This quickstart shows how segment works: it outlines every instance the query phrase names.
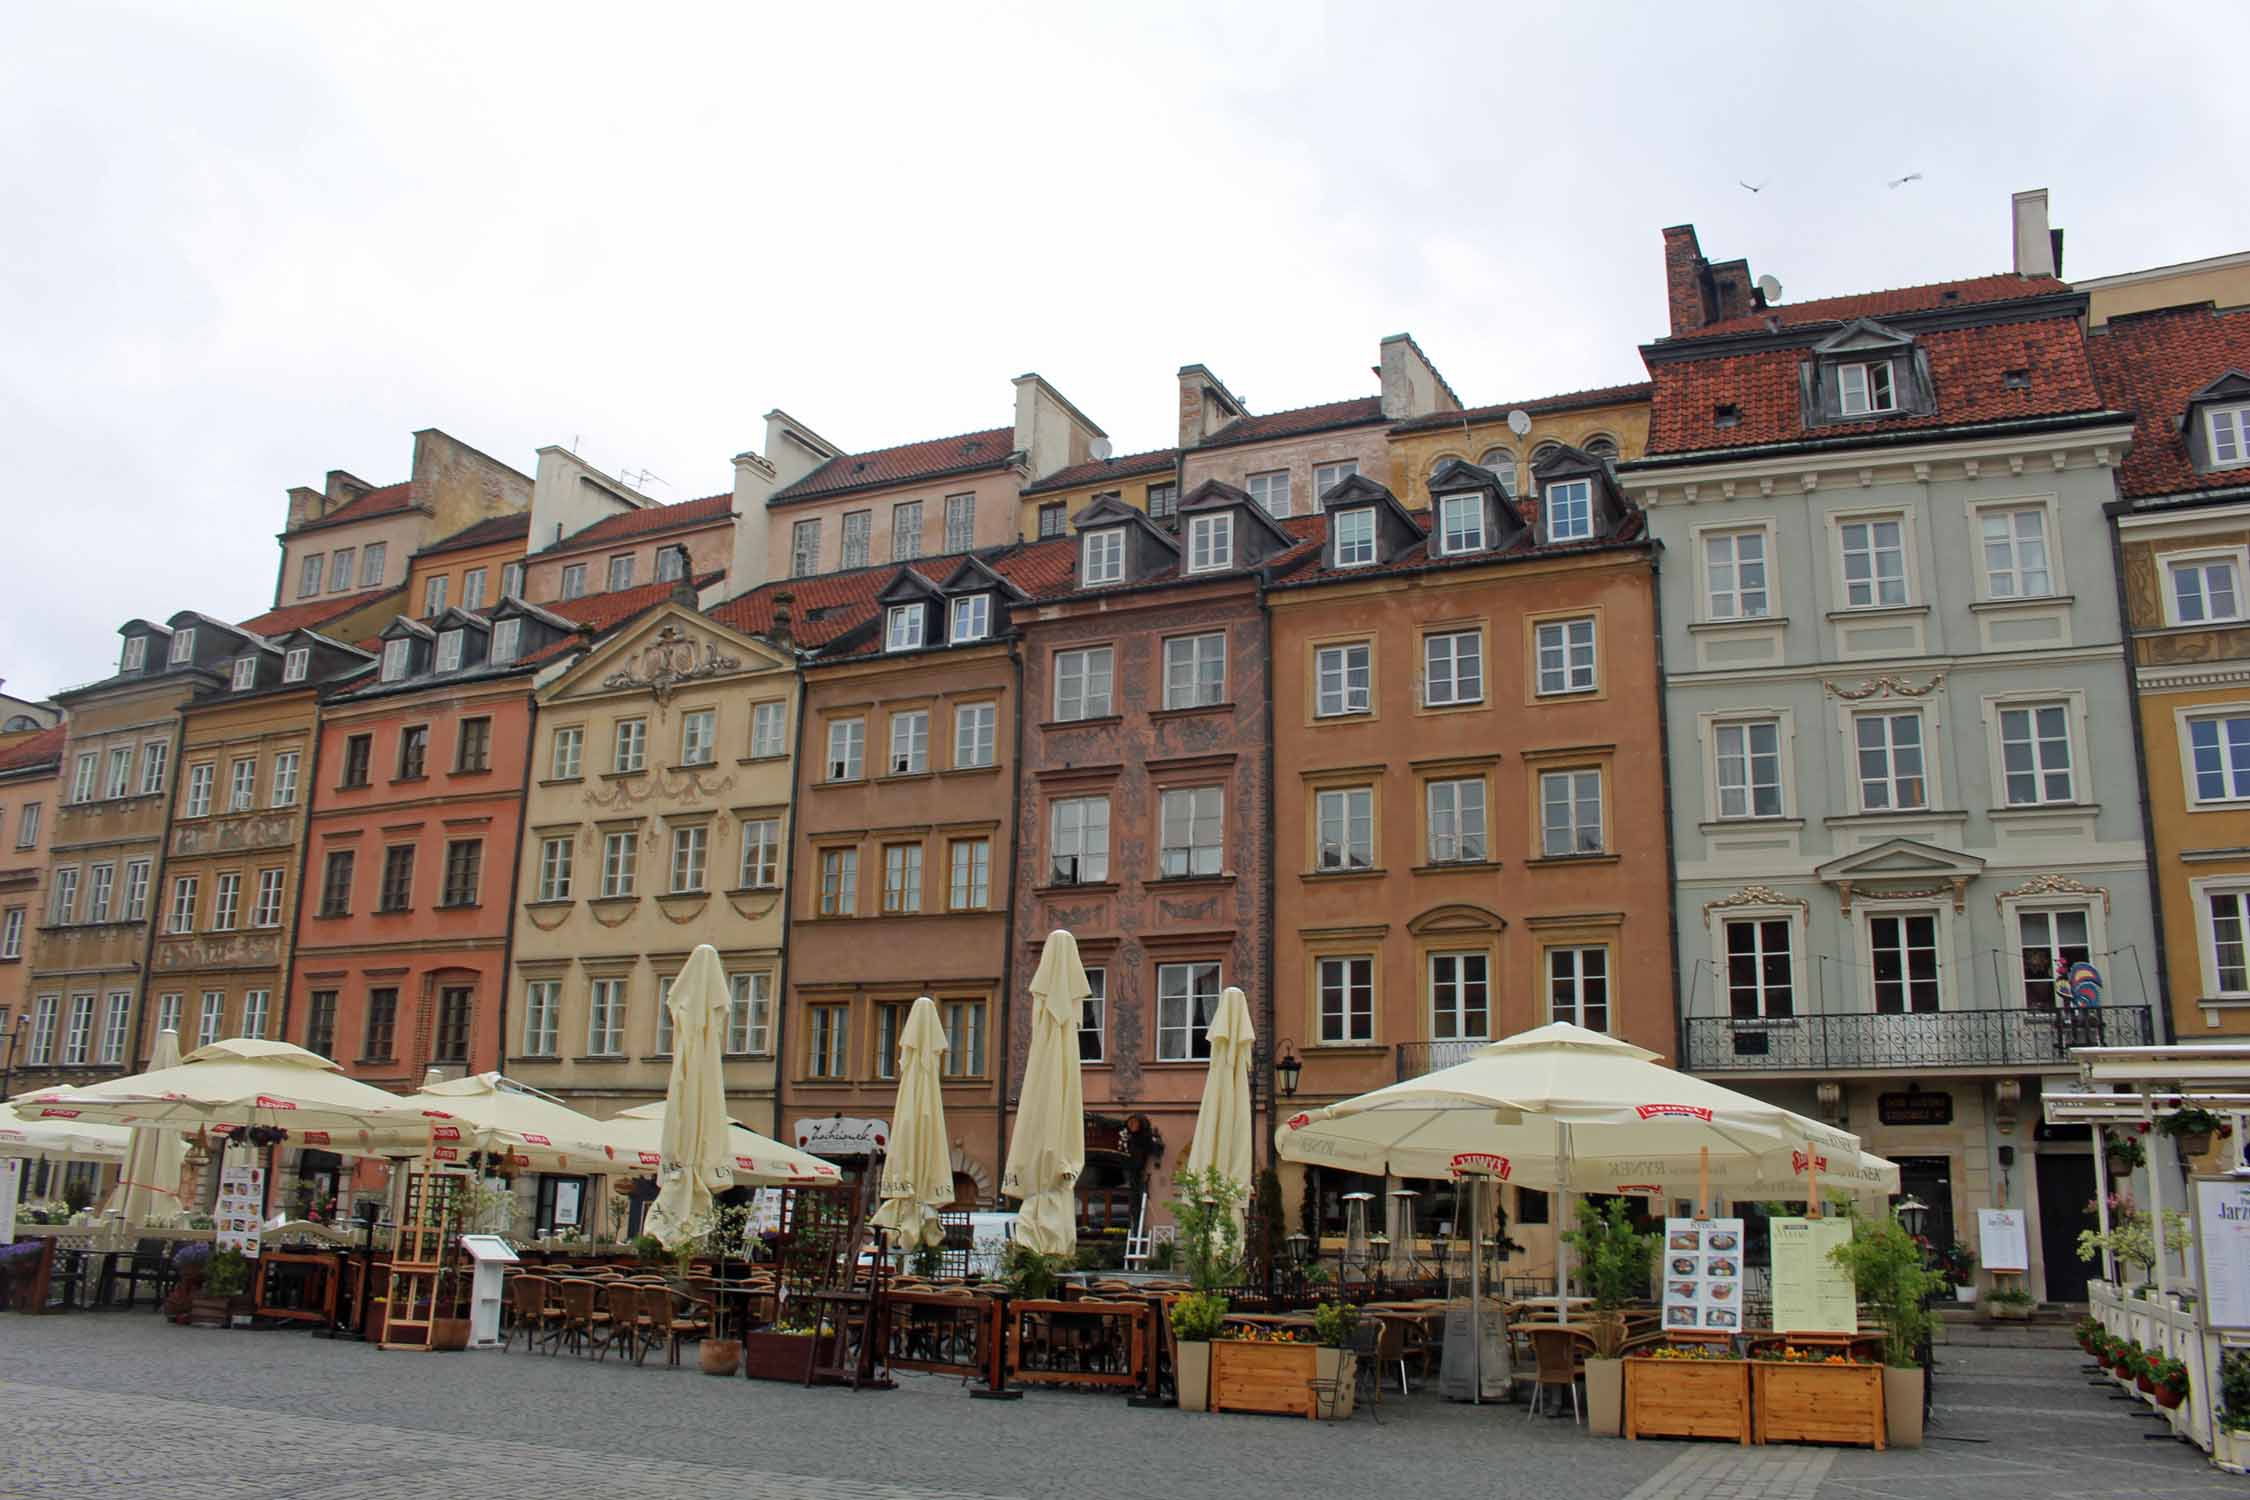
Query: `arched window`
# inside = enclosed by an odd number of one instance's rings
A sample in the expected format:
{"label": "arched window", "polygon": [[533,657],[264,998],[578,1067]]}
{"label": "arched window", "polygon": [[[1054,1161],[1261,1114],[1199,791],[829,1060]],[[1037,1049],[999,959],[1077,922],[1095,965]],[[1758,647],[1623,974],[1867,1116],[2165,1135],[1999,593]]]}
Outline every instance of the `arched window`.
{"label": "arched window", "polygon": [[1561,444],[1551,441],[1540,443],[1530,454],[1528,462],[1528,477],[1536,490],[1536,476],[1539,466],[1560,449]]}
{"label": "arched window", "polygon": [[1480,466],[1492,472],[1499,480],[1503,490],[1511,499],[1516,496],[1518,485],[1516,460],[1512,451],[1504,446],[1487,451],[1478,461]]}
{"label": "arched window", "polygon": [[1597,434],[1586,441],[1583,446],[1583,452],[1607,464],[1614,465],[1619,457],[1618,445],[1615,439],[1606,434]]}

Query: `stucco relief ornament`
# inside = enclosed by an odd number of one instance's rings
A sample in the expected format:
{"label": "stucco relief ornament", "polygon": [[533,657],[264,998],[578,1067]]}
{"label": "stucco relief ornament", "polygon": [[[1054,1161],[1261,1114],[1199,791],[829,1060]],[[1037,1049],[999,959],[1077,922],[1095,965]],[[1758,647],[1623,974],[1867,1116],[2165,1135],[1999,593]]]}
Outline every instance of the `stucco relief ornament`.
{"label": "stucco relief ornament", "polygon": [[1944,682],[1944,673],[1936,673],[1918,687],[1902,676],[1886,674],[1864,680],[1856,687],[1848,687],[1832,680],[1824,684],[1830,693],[1847,701],[1861,701],[1885,693],[1912,698],[1926,697]]}
{"label": "stucco relief ornament", "polygon": [[526,916],[531,925],[543,933],[551,933],[558,930],[570,920],[571,909],[567,908],[545,913],[537,909],[526,907]]}
{"label": "stucco relief ornament", "polygon": [[1773,887],[1761,885],[1746,885],[1732,894],[1705,904],[1704,909],[1707,924],[1713,911],[1753,906],[1780,906],[1809,910],[1809,901],[1789,896]]}
{"label": "stucco relief ornament", "polygon": [[704,641],[700,660],[696,643],[675,625],[666,624],[638,654],[638,669],[628,665],[603,678],[604,688],[648,690],[659,705],[666,704],[673,690],[681,684],[736,671],[742,666],[739,658],[719,653],[714,642]]}
{"label": "stucco relief ornament", "polygon": [[2012,899],[2059,895],[2074,895],[2100,898],[2106,911],[2110,901],[2110,892],[2104,888],[2091,886],[2074,876],[2060,872],[2033,876],[2015,888],[1998,892],[1995,898],[1997,907]]}

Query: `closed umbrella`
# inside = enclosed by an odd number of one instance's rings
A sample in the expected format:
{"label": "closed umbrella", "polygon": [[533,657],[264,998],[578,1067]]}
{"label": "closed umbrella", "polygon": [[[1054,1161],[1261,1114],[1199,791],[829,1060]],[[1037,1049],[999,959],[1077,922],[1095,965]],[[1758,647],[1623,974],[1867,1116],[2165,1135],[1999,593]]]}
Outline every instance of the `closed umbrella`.
{"label": "closed umbrella", "polygon": [[1084,1167],[1084,1106],[1077,1037],[1090,987],[1072,933],[1058,929],[1049,935],[1030,986],[1033,1005],[1032,1034],[1015,1128],[1007,1156],[1001,1192],[1021,1201],[1015,1239],[1033,1252],[1069,1256],[1075,1249],[1075,1185]]}
{"label": "closed umbrella", "polygon": [[646,1230],[670,1247],[703,1231],[709,1224],[715,1193],[733,1185],[722,1058],[729,999],[725,971],[713,946],[699,944],[669,991],[668,1004],[673,1023],[674,1049],[664,1111],[658,1196],[647,1217]]}
{"label": "closed umbrella", "polygon": [[[178,1128],[144,1124],[131,1130],[131,1143],[119,1182],[104,1210],[108,1212],[122,1211],[124,1226],[135,1229],[145,1226],[151,1213],[176,1214],[181,1207],[179,1189],[186,1148]],[[181,1063],[177,1032],[168,1028],[159,1033],[150,1056],[151,1071],[176,1067]]]}
{"label": "closed umbrella", "polygon": [[1243,1191],[1233,1210],[1238,1234],[1242,1227],[1252,1171],[1252,1117],[1248,1073],[1255,1043],[1255,1032],[1243,990],[1230,986],[1221,993],[1218,1012],[1208,1029],[1209,1066],[1186,1168],[1195,1173],[1215,1168]]}
{"label": "closed umbrella", "polygon": [[[733,1173],[731,1185],[749,1187],[836,1187],[842,1183],[840,1170],[832,1163],[730,1122],[726,1138]],[[602,1124],[614,1171],[643,1176],[656,1175],[661,1168],[666,1100],[631,1108]]]}
{"label": "closed umbrella", "polygon": [[873,1223],[892,1231],[899,1247],[937,1246],[943,1239],[942,1213],[953,1197],[951,1163],[940,1082],[942,1062],[948,1045],[934,999],[923,995],[912,1006],[899,1045],[899,1087],[890,1143],[881,1181],[882,1202]]}

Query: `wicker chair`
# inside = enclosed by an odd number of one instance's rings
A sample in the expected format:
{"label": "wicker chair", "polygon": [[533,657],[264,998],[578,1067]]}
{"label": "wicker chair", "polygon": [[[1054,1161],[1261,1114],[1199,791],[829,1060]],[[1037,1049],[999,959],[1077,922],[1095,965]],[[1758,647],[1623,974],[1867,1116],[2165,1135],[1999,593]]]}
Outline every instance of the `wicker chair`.
{"label": "wicker chair", "polygon": [[678,1366],[681,1344],[690,1339],[700,1339],[708,1335],[709,1325],[705,1319],[679,1315],[677,1303],[684,1300],[683,1295],[667,1287],[643,1285],[639,1290],[643,1321],[648,1325],[650,1344],[662,1343],[667,1346],[667,1364]]}
{"label": "wicker chair", "polygon": [[1569,1390],[1573,1421],[1583,1420],[1576,1380],[1583,1374],[1583,1352],[1590,1340],[1582,1330],[1557,1325],[1532,1328],[1529,1335],[1535,1361],[1533,1397],[1527,1408],[1527,1416],[1537,1415],[1544,1407],[1550,1387],[1560,1387]]}
{"label": "wicker chair", "polygon": [[546,1278],[534,1275],[519,1274],[510,1281],[510,1305],[513,1317],[507,1347],[512,1348],[517,1333],[524,1334],[527,1352],[536,1352],[541,1342],[545,1343],[550,1354],[557,1352],[562,1336],[565,1310],[557,1300],[554,1284]]}
{"label": "wicker chair", "polygon": [[629,1353],[637,1364],[643,1363],[648,1350],[656,1341],[654,1326],[644,1305],[644,1288],[620,1280],[611,1282],[604,1290],[604,1299],[610,1318],[613,1342],[622,1344],[622,1353]]}
{"label": "wicker chair", "polygon": [[598,1357],[604,1357],[614,1338],[611,1315],[606,1309],[597,1305],[598,1285],[590,1279],[574,1278],[557,1283],[558,1298],[564,1310],[563,1334],[570,1339],[575,1352],[583,1354],[590,1343]]}

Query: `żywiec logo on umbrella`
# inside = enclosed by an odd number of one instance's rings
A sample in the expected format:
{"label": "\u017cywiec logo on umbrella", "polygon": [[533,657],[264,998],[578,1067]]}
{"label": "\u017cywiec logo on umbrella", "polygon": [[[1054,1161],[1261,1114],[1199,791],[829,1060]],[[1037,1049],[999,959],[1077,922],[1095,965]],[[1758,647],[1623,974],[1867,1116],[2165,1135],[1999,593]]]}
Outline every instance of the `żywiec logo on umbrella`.
{"label": "\u017cywiec logo on umbrella", "polygon": [[431,1132],[433,1140],[456,1141],[461,1140],[461,1133],[458,1126],[433,1126]]}
{"label": "\u017cywiec logo on umbrella", "polygon": [[1450,1172],[1456,1176],[1472,1174],[1488,1175],[1506,1179],[1510,1176],[1512,1164],[1508,1157],[1486,1152],[1465,1152],[1456,1154],[1450,1160]]}
{"label": "\u017cywiec logo on umbrella", "polygon": [[527,1133],[522,1137],[527,1143],[545,1146],[552,1146],[550,1138],[544,1135]]}
{"label": "\u017cywiec logo on umbrella", "polygon": [[1631,1196],[1660,1197],[1664,1193],[1661,1184],[1619,1184],[1614,1191],[1618,1196]]}
{"label": "\u017cywiec logo on umbrella", "polygon": [[298,1107],[294,1101],[279,1099],[263,1095],[258,1095],[253,1103],[256,1108],[279,1110],[294,1110]]}
{"label": "\u017cywiec logo on umbrella", "polygon": [[1814,1156],[1800,1150],[1793,1150],[1791,1154],[1793,1172],[1797,1175],[1804,1175],[1809,1165],[1815,1170],[1826,1173],[1829,1169],[1828,1159],[1824,1156]]}
{"label": "\u017cywiec logo on umbrella", "polygon": [[1294,1131],[1299,1130],[1310,1124],[1313,1117],[1307,1112],[1300,1112],[1285,1121],[1285,1128]]}
{"label": "\u017cywiec logo on umbrella", "polygon": [[1678,1104],[1652,1103],[1636,1106],[1636,1112],[1643,1121],[1660,1117],[1679,1117],[1695,1119],[1705,1123],[1713,1122],[1713,1112],[1710,1108]]}

